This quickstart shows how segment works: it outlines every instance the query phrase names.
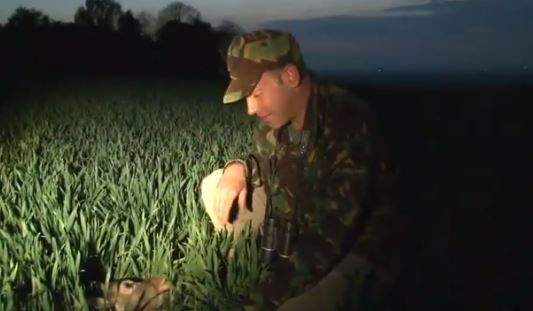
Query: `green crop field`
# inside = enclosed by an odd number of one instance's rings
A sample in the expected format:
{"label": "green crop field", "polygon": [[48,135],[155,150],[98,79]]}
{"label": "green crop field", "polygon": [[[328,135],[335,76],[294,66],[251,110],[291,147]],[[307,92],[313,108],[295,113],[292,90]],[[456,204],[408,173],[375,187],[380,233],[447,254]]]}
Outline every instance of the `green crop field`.
{"label": "green crop field", "polygon": [[230,244],[227,236],[215,232],[201,204],[199,186],[202,179],[229,159],[253,146],[249,130],[251,119],[246,116],[242,105],[224,106],[221,101],[223,86],[199,81],[171,80],[152,81],[109,79],[87,81],[79,79],[45,83],[25,89],[7,105],[19,107],[14,113],[3,115],[0,137],[0,310],[42,310],[59,309],[82,310],[86,308],[85,299],[92,280],[107,282],[111,279],[131,276],[146,277],[156,274],[168,275],[176,287],[173,297],[174,309],[231,309],[238,305],[241,297],[266,274],[258,259],[257,241],[249,236],[238,240],[234,259],[227,259]]}

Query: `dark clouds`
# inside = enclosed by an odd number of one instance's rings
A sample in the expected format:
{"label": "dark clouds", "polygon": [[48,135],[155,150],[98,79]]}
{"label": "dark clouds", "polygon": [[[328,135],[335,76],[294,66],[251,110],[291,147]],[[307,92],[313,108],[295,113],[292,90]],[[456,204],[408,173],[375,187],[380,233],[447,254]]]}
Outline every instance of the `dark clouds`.
{"label": "dark clouds", "polygon": [[317,68],[373,70],[377,68],[388,70],[413,70],[417,69],[458,70],[470,69],[491,71],[506,70],[518,71],[533,67],[533,0],[502,1],[498,0],[465,0],[463,1],[432,1],[424,4],[403,6],[388,9],[383,16],[366,17],[348,16],[338,16],[300,21],[274,21],[262,24],[261,27],[273,27],[289,30],[298,38],[305,52],[308,62]]}

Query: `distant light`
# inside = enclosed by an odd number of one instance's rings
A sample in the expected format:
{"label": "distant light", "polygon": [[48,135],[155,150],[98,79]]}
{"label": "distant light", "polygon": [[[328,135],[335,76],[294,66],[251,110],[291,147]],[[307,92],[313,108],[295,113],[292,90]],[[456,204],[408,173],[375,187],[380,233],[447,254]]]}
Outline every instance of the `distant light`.
{"label": "distant light", "polygon": [[523,70],[528,70],[529,68],[526,64],[524,67],[523,65]]}
{"label": "distant light", "polygon": [[378,68],[377,71],[378,72],[380,73],[384,71],[383,70],[382,68]]}

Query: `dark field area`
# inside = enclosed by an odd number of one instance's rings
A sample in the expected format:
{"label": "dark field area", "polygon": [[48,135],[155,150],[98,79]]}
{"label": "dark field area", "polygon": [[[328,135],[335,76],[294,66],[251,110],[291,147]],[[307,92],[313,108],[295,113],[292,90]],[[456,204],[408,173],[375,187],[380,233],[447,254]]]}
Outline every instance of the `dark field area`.
{"label": "dark field area", "polygon": [[[529,295],[531,291],[531,243],[529,230],[533,206],[532,193],[532,148],[533,128],[530,124],[532,116],[533,84],[522,83],[504,84],[479,84],[468,86],[421,85],[415,82],[399,86],[372,84],[343,80],[343,84],[348,85],[375,108],[391,156],[400,172],[400,196],[398,204],[409,222],[410,237],[407,261],[398,294],[405,303],[397,310],[532,310]],[[2,101],[0,122],[7,124],[14,113],[22,115],[28,107],[16,104],[36,94],[46,94],[47,84],[3,79],[0,88]],[[222,97],[225,82],[180,79],[177,83],[183,86],[212,86],[213,92],[209,98]],[[174,81],[169,78],[161,82],[170,86]],[[159,80],[151,80],[150,85],[157,85]]]}
{"label": "dark field area", "polygon": [[418,86],[360,88],[360,94],[376,106],[390,150],[400,170],[400,206],[411,218],[412,260],[405,271],[406,275],[402,289],[409,298],[405,310],[531,310],[525,303],[529,301],[532,256],[529,250],[531,196],[532,150],[533,128],[530,124],[533,98],[532,84],[482,84],[447,87],[436,85],[424,87],[422,82]]}

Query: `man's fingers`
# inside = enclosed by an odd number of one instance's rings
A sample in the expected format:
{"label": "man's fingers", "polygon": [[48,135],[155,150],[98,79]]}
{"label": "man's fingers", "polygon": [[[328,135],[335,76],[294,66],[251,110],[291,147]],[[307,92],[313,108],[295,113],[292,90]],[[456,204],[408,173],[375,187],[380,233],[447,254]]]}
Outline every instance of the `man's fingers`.
{"label": "man's fingers", "polygon": [[217,186],[217,188],[215,196],[214,208],[214,212],[218,220],[223,224],[224,224],[224,215],[225,213],[224,208],[224,204],[225,198],[228,194],[226,193],[228,192],[227,188],[219,186]]}
{"label": "man's fingers", "polygon": [[248,189],[244,188],[243,189],[239,194],[238,203],[240,208],[249,208],[246,206],[246,202],[247,190]]}
{"label": "man's fingers", "polygon": [[219,204],[221,193],[220,187],[217,185],[215,192],[215,194],[213,209],[214,214],[217,218],[221,218],[219,216],[220,211],[219,208]]}
{"label": "man's fingers", "polygon": [[234,202],[238,197],[238,202],[240,207],[245,207],[246,201],[246,192],[239,183],[230,176],[224,180],[224,176],[218,183],[215,190],[213,212],[216,217],[222,225],[228,222],[229,214]]}
{"label": "man's fingers", "polygon": [[224,191],[224,195],[221,202],[220,211],[221,223],[224,224],[227,222],[229,216],[229,212],[234,201],[236,197],[236,193],[228,189]]}
{"label": "man's fingers", "polygon": [[224,211],[224,204],[225,198],[227,195],[227,190],[224,188],[219,188],[221,187],[217,188],[217,189],[215,201],[214,210],[215,215],[221,224],[224,224],[224,215],[223,217]]}

